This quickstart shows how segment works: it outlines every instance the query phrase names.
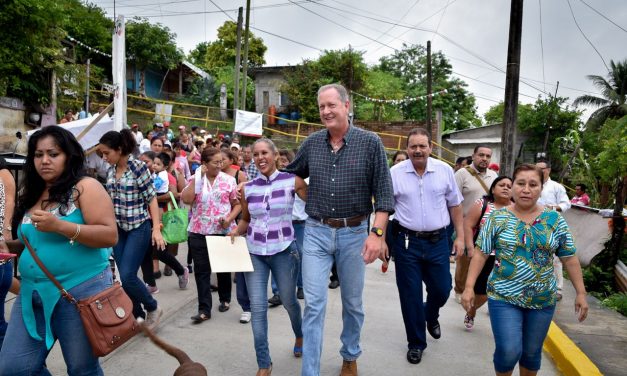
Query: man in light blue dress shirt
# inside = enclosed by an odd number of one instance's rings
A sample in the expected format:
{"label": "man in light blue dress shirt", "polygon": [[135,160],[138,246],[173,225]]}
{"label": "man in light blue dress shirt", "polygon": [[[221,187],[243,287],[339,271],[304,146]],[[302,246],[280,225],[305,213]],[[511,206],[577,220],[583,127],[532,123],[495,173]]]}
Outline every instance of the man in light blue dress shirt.
{"label": "man in light blue dress shirt", "polygon": [[[408,344],[407,360],[414,365],[421,361],[423,351],[427,346],[425,328],[435,340],[441,337],[441,332],[438,320],[439,310],[447,301],[452,285],[449,262],[450,250],[445,228],[452,223],[457,234],[452,251],[458,255],[462,254],[464,249],[462,197],[454,178],[453,169],[443,162],[430,158],[431,148],[431,138],[428,132],[420,127],[409,132],[407,150],[410,158],[394,166],[391,171],[395,203],[395,218],[390,224],[393,237],[391,242],[396,258],[396,277]],[[422,282],[426,284],[428,294],[424,304]]]}

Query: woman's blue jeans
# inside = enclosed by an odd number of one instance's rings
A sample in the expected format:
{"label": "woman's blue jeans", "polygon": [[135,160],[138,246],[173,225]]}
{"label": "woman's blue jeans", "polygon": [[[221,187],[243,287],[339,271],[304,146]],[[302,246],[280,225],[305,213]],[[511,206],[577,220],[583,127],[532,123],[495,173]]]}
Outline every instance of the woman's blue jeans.
{"label": "woman's blue jeans", "polygon": [[[83,325],[76,307],[65,299],[61,297],[54,308],[51,318],[51,327],[53,336],[59,342],[66,365],[68,375],[104,375],[97,359],[93,354],[91,346],[84,331]],[[21,302],[23,296],[19,295],[12,308],[11,317],[5,339],[7,344],[0,352],[0,375],[11,376],[51,375],[44,365],[49,352],[46,346],[45,340],[36,340],[28,334],[23,320]],[[104,290],[112,285],[112,273],[108,266],[101,273],[70,289],[69,292],[78,300],[86,298]],[[38,293],[34,291],[32,297],[32,304],[35,316],[37,332],[41,338],[45,338],[45,325],[42,302]]]}
{"label": "woman's blue jeans", "polygon": [[268,307],[267,298],[268,282],[270,271],[276,277],[283,306],[287,311],[295,337],[299,338],[303,337],[301,308],[296,297],[296,280],[297,266],[300,261],[299,254],[294,241],[287,249],[271,256],[262,256],[251,254],[254,271],[244,273],[250,301],[252,317],[251,321],[258,368],[270,368],[271,362],[268,341],[268,324],[267,313]]}
{"label": "woman's blue jeans", "polygon": [[493,359],[495,370],[502,373],[508,372],[514,369],[517,362],[522,367],[532,371],[540,370],[543,343],[546,337],[555,309],[555,305],[541,309],[529,309],[513,305],[506,302],[489,298],[488,305],[492,329],[495,342],[495,350]]}
{"label": "woman's blue jeans", "polygon": [[137,274],[144,257],[151,249],[151,235],[152,227],[150,221],[146,221],[135,229],[128,231],[122,229],[118,226],[118,242],[113,248],[113,255],[118,268],[123,288],[133,302],[133,313],[136,318],[140,317],[145,318],[144,308],[148,311],[154,311],[157,307],[157,302],[147,290],[146,285],[140,279]]}
{"label": "woman's blue jeans", "polygon": [[11,261],[0,266],[0,347],[1,349],[7,328],[7,323],[5,319],[5,313],[4,309],[6,296],[11,286],[13,274],[13,262]]}

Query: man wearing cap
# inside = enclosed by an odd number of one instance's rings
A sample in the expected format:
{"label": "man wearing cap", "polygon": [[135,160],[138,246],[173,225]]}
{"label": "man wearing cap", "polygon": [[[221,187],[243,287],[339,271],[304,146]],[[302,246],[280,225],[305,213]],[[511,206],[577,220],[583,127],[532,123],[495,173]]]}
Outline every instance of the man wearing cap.
{"label": "man wearing cap", "polygon": [[179,137],[182,136],[182,135],[187,133],[187,130],[185,125],[180,125],[178,128],[179,133]]}
{"label": "man wearing cap", "polygon": [[163,124],[165,128],[168,141],[172,141],[174,138],[174,134],[172,130],[170,128],[170,122],[166,121]]}
{"label": "man wearing cap", "polygon": [[135,138],[137,145],[140,145],[142,140],[144,139],[142,132],[139,129],[139,127],[137,123],[133,123],[131,127],[131,130]]}
{"label": "man wearing cap", "polygon": [[241,148],[239,144],[237,143],[232,143],[230,147],[230,149],[236,158],[239,158],[239,156]]}
{"label": "man wearing cap", "polygon": [[[319,376],[328,290],[327,279],[335,260],[341,285],[342,315],[343,329],[340,337],[342,344],[340,354],[343,360],[340,376],[357,376],[357,359],[361,354],[360,338],[365,316],[363,306],[363,294],[366,266],[378,258],[385,259],[386,249],[384,236],[389,214],[394,212],[394,201],[392,184],[383,143],[376,134],[353,126],[349,118],[349,99],[347,89],[337,84],[321,86],[318,92],[319,115],[326,129],[311,134],[302,144],[294,160],[285,170],[304,178],[310,177],[309,191],[305,211],[309,216],[306,222],[302,260],[302,275],[305,298],[305,306],[302,325],[304,342],[301,376]],[[375,214],[372,229],[369,220],[373,210]]]}

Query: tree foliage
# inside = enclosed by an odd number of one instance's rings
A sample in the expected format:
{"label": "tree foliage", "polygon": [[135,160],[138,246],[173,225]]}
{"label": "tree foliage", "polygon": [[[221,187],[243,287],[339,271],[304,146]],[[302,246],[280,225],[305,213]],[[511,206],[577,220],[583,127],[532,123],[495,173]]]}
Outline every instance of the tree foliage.
{"label": "tree foliage", "polygon": [[281,89],[287,93],[292,104],[299,109],[303,117],[310,121],[317,121],[319,116],[316,93],[319,87],[331,83],[339,83],[343,85],[349,90],[361,90],[365,83],[369,67],[363,62],[363,52],[347,49],[341,50],[327,50],[316,60],[305,60],[299,65],[285,71],[286,85]]}
{"label": "tree foliage", "polygon": [[[387,100],[400,99],[404,97],[405,93],[402,80],[398,77],[383,71],[375,69],[368,71],[365,77],[365,82],[361,92],[366,95],[372,98],[378,98]],[[359,96],[353,96],[355,117],[360,120],[390,121],[403,120],[403,114],[398,106],[390,104],[374,102],[365,99]]]}
{"label": "tree foliage", "polygon": [[[230,21],[226,21],[223,25],[218,28],[218,37],[215,41],[208,43],[204,42],[199,44],[195,49],[190,52],[190,55],[198,64],[196,64],[211,73],[216,73],[217,70],[224,67],[235,65],[237,36],[237,23]],[[257,67],[262,66],[265,62],[264,56],[267,49],[261,37],[257,37],[249,30],[248,67]],[[242,65],[243,63],[244,41],[244,31],[242,31]]]}
{"label": "tree foliage", "polygon": [[[52,69],[56,71],[59,77],[65,75],[67,70],[66,63],[62,58],[65,46],[60,43],[69,35],[92,47],[104,51],[110,51],[112,21],[107,19],[103,10],[92,4],[84,4],[78,0],[7,0],[0,2],[0,26],[3,31],[2,43],[0,43],[0,95],[7,95],[20,98],[29,104],[48,104],[50,99],[50,81]],[[110,67],[110,60],[81,46],[74,46],[74,56],[77,64],[83,64],[87,58],[92,58],[94,65]]]}
{"label": "tree foliage", "polygon": [[0,95],[7,95],[20,98],[26,102],[34,104],[38,103],[45,104],[49,102],[50,70],[60,63],[59,58],[61,51],[60,41],[65,36],[59,20],[64,18],[62,5],[53,0],[7,0],[0,2],[0,27],[3,31],[2,40],[0,44]]}
{"label": "tree foliage", "polygon": [[[466,90],[467,84],[459,79],[452,77],[452,66],[444,54],[439,51],[431,54],[432,65],[432,92],[437,93],[446,89],[446,93],[432,96],[432,105],[434,109],[441,109],[446,129],[459,130],[482,124],[476,113],[476,105],[474,97]],[[408,45],[404,44],[402,48],[390,56],[381,57],[378,69],[388,72],[401,79],[404,83],[404,87],[407,97],[421,97],[427,95],[427,59],[426,48],[421,45]],[[427,98],[422,99],[402,104],[401,108],[406,119],[426,120]]]}

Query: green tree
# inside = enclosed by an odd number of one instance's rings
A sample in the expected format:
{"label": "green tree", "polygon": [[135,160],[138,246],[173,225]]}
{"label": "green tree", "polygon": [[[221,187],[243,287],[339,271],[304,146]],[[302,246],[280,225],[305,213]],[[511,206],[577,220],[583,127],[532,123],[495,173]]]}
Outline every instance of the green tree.
{"label": "green tree", "polygon": [[305,60],[299,65],[285,71],[286,84],[281,90],[287,93],[292,105],[299,109],[304,119],[311,121],[319,121],[319,115],[316,94],[319,87],[331,83],[340,83],[350,90],[358,91],[363,87],[368,70],[367,66],[363,60],[363,52],[350,49],[342,50],[327,50],[316,60]]}
{"label": "green tree", "polygon": [[48,104],[50,99],[50,70],[61,64],[60,58],[62,50],[60,42],[65,35],[60,20],[64,18],[63,8],[60,3],[53,0],[5,0],[0,3],[0,29],[2,29],[2,43],[0,43],[0,95],[6,95],[19,98],[30,104]]}
{"label": "green tree", "polygon": [[[223,25],[218,28],[218,39],[209,43],[206,47],[204,64],[199,65],[211,73],[215,73],[217,69],[228,66],[235,66],[237,34],[237,23],[230,21],[226,21]],[[248,67],[252,68],[261,66],[265,64],[264,56],[267,49],[263,41],[260,37],[256,37],[253,33],[249,31],[249,36]],[[202,46],[197,46],[193,51],[198,50],[199,54],[205,48]],[[243,56],[244,31],[242,31],[242,58]]]}
{"label": "green tree", "polygon": [[191,50],[187,56],[187,59],[193,64],[199,67],[204,67],[206,58],[207,50],[210,42],[200,42],[195,48]]}
{"label": "green tree", "polygon": [[627,59],[619,62],[610,61],[610,65],[611,69],[607,79],[598,75],[590,75],[586,77],[591,80],[595,87],[601,91],[602,96],[584,95],[575,99],[574,105],[583,105],[598,108],[591,116],[585,127],[591,130],[597,130],[608,118],[617,119],[623,116],[627,115]]}
{"label": "green tree", "polygon": [[[477,115],[474,96],[466,90],[467,84],[462,80],[452,77],[452,66],[443,53],[439,51],[432,54],[432,93],[438,93],[446,89],[446,93],[437,94],[432,97],[432,104],[434,109],[441,109],[446,129],[456,130],[480,125],[480,120]],[[407,97],[423,97],[418,100],[406,103],[401,106],[405,119],[413,119],[422,120],[426,119],[427,97],[427,64],[426,48],[421,45],[408,45],[404,44],[402,48],[393,54],[380,59],[379,69],[402,79],[405,84],[405,89]]]}
{"label": "green tree", "polygon": [[[392,74],[375,69],[367,72],[364,79],[364,85],[361,92],[371,98],[390,100],[400,100],[404,98],[405,94],[402,80]],[[398,104],[389,104],[371,101],[357,95],[353,95],[355,118],[361,120],[391,121],[403,119],[403,114]]]}
{"label": "green tree", "polygon": [[128,21],[126,27],[126,39],[127,55],[131,56],[137,67],[140,71],[140,95],[145,96],[145,69],[150,66],[159,69],[170,69],[175,67],[182,60],[183,56],[182,52],[178,49],[175,42],[176,34],[172,33],[169,28],[160,24],[151,24],[147,20],[139,18],[135,18]]}

